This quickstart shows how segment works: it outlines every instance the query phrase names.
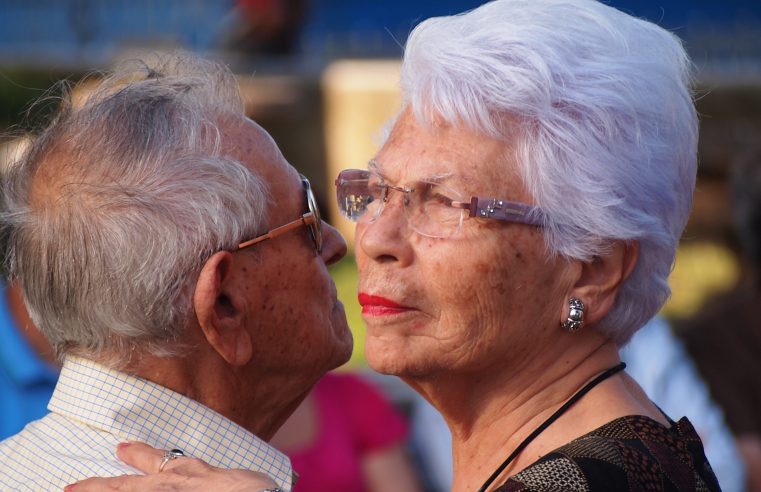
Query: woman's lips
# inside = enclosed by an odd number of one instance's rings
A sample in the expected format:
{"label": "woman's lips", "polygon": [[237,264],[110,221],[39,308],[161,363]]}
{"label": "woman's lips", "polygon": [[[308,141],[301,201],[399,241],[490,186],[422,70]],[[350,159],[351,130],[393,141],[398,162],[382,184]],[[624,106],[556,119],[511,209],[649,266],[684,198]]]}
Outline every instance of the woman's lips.
{"label": "woman's lips", "polygon": [[358,293],[358,299],[359,303],[362,307],[362,314],[372,316],[385,316],[399,314],[413,310],[412,308],[402,305],[392,300],[379,296],[362,293]]}

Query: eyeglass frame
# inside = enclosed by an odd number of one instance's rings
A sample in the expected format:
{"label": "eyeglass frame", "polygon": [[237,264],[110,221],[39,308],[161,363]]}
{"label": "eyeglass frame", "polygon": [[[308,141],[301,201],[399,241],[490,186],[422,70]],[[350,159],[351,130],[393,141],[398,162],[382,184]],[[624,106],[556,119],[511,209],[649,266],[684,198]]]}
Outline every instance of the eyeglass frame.
{"label": "eyeglass frame", "polygon": [[270,230],[269,231],[254,238],[240,243],[234,251],[238,251],[255,245],[269,239],[273,239],[301,226],[307,227],[310,236],[318,254],[321,253],[323,244],[322,227],[322,223],[320,211],[309,181],[303,174],[299,174],[303,186],[307,204],[309,211],[303,214],[300,218]]}
{"label": "eyeglass frame", "polygon": [[[468,211],[468,217],[475,217],[536,226],[541,228],[544,223],[542,211],[539,206],[503,199],[489,197],[471,196],[469,201],[453,201],[447,206]],[[340,172],[335,181],[337,202],[340,213],[345,217],[353,222],[360,222],[352,219],[344,212],[344,208],[340,202],[339,188],[341,184],[342,175],[349,172],[357,172],[367,176],[375,175],[382,179],[381,175],[374,171],[357,169],[345,169]],[[405,195],[413,191],[415,189],[383,183],[385,188],[397,191]],[[383,205],[381,205],[374,220],[382,215]],[[419,234],[431,237],[438,237],[422,233],[413,227]],[[387,192],[384,196],[384,203],[388,201]],[[405,211],[407,206],[403,200]],[[457,230],[454,235],[459,232],[459,224]]]}

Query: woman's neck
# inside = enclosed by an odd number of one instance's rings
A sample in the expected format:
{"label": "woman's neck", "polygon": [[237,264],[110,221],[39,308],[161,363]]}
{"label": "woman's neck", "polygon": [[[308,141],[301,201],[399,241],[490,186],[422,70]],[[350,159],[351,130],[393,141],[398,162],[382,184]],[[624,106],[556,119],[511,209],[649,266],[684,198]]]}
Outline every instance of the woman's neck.
{"label": "woman's neck", "polygon": [[[453,491],[475,491],[525,438],[586,383],[602,372],[620,362],[615,344],[601,339],[585,350],[581,345],[565,350],[560,354],[549,354],[543,359],[534,356],[521,367],[494,368],[487,374],[447,374],[445,378],[433,378],[408,382],[426,397],[444,416],[452,433],[454,470]],[[644,394],[635,396],[631,388],[614,378],[601,384],[573,406],[520,453],[496,483],[524,468],[546,453],[618,417],[634,413],[651,413],[642,398],[649,402]]]}

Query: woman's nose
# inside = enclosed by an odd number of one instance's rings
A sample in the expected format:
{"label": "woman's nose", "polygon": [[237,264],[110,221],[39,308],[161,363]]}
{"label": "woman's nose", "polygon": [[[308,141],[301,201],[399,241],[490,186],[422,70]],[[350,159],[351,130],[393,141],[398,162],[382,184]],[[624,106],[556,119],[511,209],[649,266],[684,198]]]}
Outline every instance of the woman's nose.
{"label": "woman's nose", "polygon": [[357,223],[357,255],[363,255],[375,261],[399,261],[405,264],[411,260],[412,254],[409,242],[410,231],[403,209],[402,200],[390,199],[385,205],[381,213],[374,221],[367,223]]}

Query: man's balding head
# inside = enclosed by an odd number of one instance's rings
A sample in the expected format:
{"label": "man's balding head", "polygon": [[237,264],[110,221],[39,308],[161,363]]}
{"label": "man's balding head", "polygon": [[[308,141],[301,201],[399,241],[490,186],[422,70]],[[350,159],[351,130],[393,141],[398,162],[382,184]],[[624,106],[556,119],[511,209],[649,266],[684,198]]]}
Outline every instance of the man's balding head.
{"label": "man's balding head", "polygon": [[64,98],[58,116],[38,134],[23,157],[13,165],[5,179],[6,225],[9,242],[9,267],[21,282],[33,319],[60,353],[72,352],[118,365],[127,361],[134,347],[155,355],[177,353],[192,310],[192,297],[195,279],[206,259],[217,251],[234,248],[240,241],[259,231],[265,218],[267,188],[258,175],[224,152],[223,122],[243,120],[243,105],[235,78],[224,66],[187,55],[171,55],[144,62],[131,62],[103,80],[81,104],[73,105],[69,96]]}

